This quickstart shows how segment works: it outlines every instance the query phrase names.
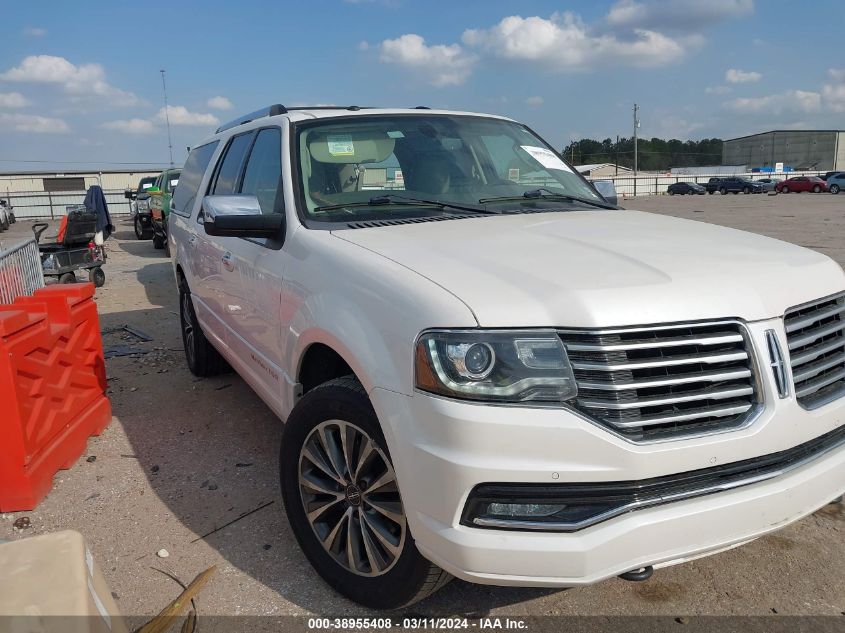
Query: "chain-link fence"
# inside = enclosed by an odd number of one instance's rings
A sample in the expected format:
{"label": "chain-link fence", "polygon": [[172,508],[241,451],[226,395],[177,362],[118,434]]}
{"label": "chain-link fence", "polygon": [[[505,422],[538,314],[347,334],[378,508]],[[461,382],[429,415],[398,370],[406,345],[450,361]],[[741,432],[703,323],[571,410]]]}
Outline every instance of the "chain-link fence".
{"label": "chain-link fence", "polygon": [[37,289],[45,286],[39,250],[35,239],[25,240],[9,247],[0,247],[0,304],[12,303],[17,297],[32,295]]}

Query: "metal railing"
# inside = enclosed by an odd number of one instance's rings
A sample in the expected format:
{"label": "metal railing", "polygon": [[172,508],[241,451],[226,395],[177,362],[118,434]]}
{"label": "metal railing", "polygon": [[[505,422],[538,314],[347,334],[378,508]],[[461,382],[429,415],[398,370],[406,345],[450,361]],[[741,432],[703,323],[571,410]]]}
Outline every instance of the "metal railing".
{"label": "metal railing", "polygon": [[[65,215],[67,206],[82,204],[87,191],[69,192],[39,192],[11,192],[2,194],[2,198],[9,203],[17,219],[52,219],[59,218]],[[124,190],[105,190],[104,194],[112,216],[130,215],[131,201],[124,198]]]}
{"label": "metal railing", "polygon": [[37,244],[33,238],[8,247],[0,247],[0,304],[12,303],[17,297],[32,295],[36,290],[45,286],[39,251]]}

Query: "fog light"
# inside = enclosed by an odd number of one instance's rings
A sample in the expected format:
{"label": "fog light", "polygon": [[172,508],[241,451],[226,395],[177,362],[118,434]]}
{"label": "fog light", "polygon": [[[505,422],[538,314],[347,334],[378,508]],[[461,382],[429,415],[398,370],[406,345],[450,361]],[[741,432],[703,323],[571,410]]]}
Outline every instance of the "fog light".
{"label": "fog light", "polygon": [[560,504],[541,504],[499,503],[491,503],[488,507],[488,516],[519,517],[531,518],[540,517],[547,517],[555,514],[565,509],[567,506]]}

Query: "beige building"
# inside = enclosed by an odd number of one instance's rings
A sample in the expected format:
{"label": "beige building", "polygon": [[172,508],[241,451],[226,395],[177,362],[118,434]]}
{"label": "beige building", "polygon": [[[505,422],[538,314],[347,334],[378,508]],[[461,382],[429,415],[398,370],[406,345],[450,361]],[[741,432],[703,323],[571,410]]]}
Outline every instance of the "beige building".
{"label": "beige building", "polygon": [[631,169],[611,163],[603,163],[601,164],[594,164],[578,165],[574,166],[578,172],[587,178],[594,179],[608,178],[616,176],[622,176],[634,173]]}

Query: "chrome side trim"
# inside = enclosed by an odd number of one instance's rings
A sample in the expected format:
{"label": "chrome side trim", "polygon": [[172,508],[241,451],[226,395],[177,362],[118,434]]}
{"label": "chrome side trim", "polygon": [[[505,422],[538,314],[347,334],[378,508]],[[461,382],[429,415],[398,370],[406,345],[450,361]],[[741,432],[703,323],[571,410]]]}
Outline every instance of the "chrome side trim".
{"label": "chrome side trim", "polygon": [[786,374],[785,363],[780,345],[776,333],[773,329],[767,329],[765,334],[770,361],[770,366],[772,370],[780,399],[785,399],[789,394],[789,387]]}

